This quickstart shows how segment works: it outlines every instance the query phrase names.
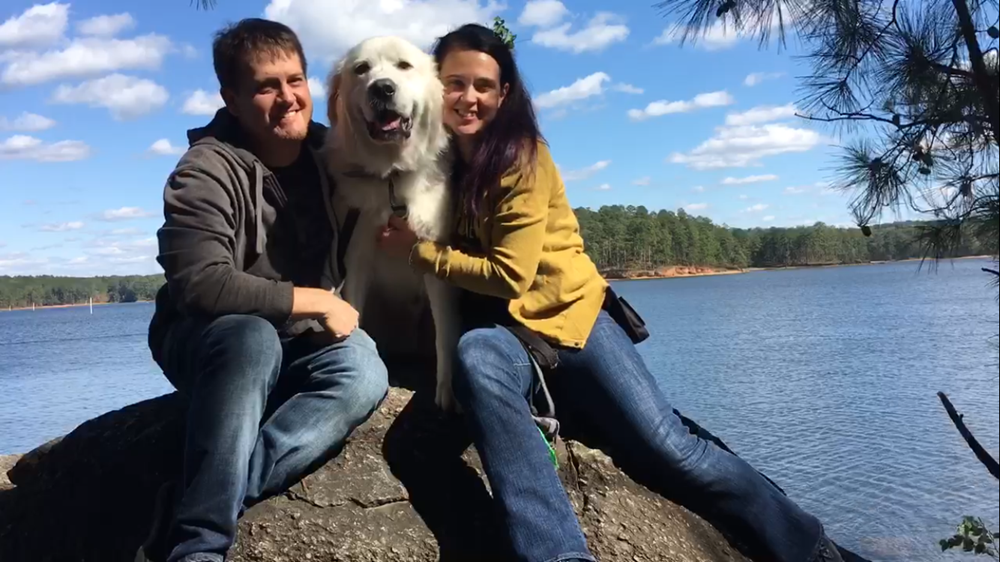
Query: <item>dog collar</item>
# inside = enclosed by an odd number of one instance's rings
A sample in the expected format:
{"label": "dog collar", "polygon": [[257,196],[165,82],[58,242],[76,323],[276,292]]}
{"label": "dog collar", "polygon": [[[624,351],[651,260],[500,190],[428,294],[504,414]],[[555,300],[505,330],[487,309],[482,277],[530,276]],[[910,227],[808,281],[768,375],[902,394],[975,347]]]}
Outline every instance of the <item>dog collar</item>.
{"label": "dog collar", "polygon": [[[394,178],[398,175],[398,171],[395,170],[385,178],[388,182],[389,202],[392,213],[399,218],[406,218],[408,211],[407,206],[403,203],[398,202],[396,198]],[[377,175],[366,171],[362,169],[355,169],[343,172],[344,175],[348,177],[373,179],[377,180],[384,179]]]}

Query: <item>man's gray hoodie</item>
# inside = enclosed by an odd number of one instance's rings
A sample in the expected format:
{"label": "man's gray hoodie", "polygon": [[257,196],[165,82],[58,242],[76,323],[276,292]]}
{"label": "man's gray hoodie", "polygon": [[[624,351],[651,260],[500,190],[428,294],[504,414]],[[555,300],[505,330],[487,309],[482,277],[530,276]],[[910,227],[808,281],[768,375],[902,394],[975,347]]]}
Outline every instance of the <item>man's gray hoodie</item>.
{"label": "man's gray hoodie", "polygon": [[[274,265],[292,262],[299,253],[296,248],[269,242],[268,237],[279,213],[264,195],[266,189],[277,189],[276,176],[245,146],[242,129],[224,107],[207,126],[188,131],[189,147],[169,177],[164,190],[164,224],[158,232],[159,252],[157,260],[166,273],[166,283],[157,294],[155,312],[150,325],[149,343],[153,356],[158,362],[167,330],[181,317],[216,317],[232,314],[254,315],[267,320],[280,329],[286,326],[292,310],[293,286],[285,268]],[[330,186],[318,150],[324,139],[326,126],[312,121],[303,148],[309,150],[316,162],[328,218],[335,238],[339,223],[331,207]],[[340,278],[335,259],[326,259],[326,287],[340,285]],[[314,240],[331,250],[335,247],[334,240]]]}

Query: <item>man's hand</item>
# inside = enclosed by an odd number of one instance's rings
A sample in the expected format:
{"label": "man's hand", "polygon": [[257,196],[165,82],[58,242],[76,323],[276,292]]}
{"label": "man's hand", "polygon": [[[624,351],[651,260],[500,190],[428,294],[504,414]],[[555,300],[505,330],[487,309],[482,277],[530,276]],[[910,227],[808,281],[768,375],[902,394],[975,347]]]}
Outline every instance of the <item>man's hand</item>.
{"label": "man's hand", "polygon": [[345,338],[358,328],[359,314],[351,305],[331,292],[323,289],[295,287],[293,297],[293,318],[315,318],[323,325],[330,334],[337,338]]}
{"label": "man's hand", "polygon": [[359,322],[359,313],[348,303],[342,299],[330,293],[331,301],[328,311],[322,318],[321,322],[324,326],[334,337],[341,338],[345,338],[358,328]]}

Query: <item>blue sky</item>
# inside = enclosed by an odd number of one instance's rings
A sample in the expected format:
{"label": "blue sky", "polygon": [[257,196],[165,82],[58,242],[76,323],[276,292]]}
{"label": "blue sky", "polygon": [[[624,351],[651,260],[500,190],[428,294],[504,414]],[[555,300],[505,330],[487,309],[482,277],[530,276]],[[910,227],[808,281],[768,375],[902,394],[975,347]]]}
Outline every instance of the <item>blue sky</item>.
{"label": "blue sky", "polygon": [[371,34],[400,34],[428,48],[433,38],[466,21],[488,22],[501,15],[517,35],[518,55],[573,206],[643,205],[652,210],[681,208],[736,227],[850,222],[845,196],[822,189],[836,153],[829,131],[793,116],[797,76],[805,74],[791,41],[785,53],[717,29],[696,44],[678,45],[671,24],[650,3],[540,0],[513,0],[502,7],[484,0],[381,0],[367,4],[351,0],[220,0],[215,11],[198,11],[185,0],[154,2],[98,0],[46,4],[5,0],[0,16],[0,274],[79,275],[157,272],[155,233],[161,222],[161,188],[185,143],[185,130],[205,123],[219,103],[209,44],[214,31],[231,20],[260,15],[287,22],[303,37],[315,86],[316,120],[326,121],[322,85],[333,62],[349,46]]}

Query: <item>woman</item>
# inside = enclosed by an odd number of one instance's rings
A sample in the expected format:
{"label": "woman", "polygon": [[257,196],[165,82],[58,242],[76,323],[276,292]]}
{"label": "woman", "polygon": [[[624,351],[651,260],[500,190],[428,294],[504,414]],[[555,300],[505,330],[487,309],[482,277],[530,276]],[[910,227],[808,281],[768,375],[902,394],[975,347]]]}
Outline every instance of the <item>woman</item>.
{"label": "woman", "polygon": [[434,52],[445,89],[445,119],[458,153],[454,176],[459,202],[456,242],[450,246],[417,239],[403,221],[392,219],[379,240],[383,250],[409,255],[411,265],[420,272],[431,273],[461,288],[468,301],[462,304],[467,327],[458,345],[454,388],[505,522],[518,560],[541,562],[594,560],[531,412],[529,401],[537,381],[528,351],[513,331],[527,329],[556,349],[558,363],[545,377],[561,390],[555,398],[560,409],[591,420],[619,458],[652,474],[655,485],[683,495],[685,505],[707,516],[770,562],[839,562],[841,558],[815,518],[804,512],[741,459],[688,432],[647,369],[626,332],[605,310],[607,284],[584,252],[578,224],[547,146],[543,143],[529,97],[509,48],[489,28],[468,24],[440,38]]}

